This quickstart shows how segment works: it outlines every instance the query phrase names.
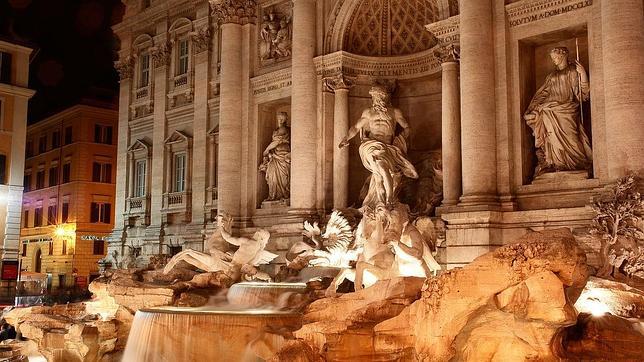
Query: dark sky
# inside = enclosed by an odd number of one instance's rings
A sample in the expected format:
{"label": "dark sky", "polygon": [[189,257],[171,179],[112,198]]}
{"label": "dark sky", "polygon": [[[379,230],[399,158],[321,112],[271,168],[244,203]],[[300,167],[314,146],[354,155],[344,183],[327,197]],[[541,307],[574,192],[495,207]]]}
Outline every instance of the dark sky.
{"label": "dark sky", "polygon": [[12,37],[31,44],[39,48],[38,53],[32,61],[30,68],[30,88],[37,90],[29,105],[29,122],[32,123],[74,104],[83,98],[108,99],[115,101],[118,93],[118,77],[113,65],[118,47],[118,40],[109,27],[121,20],[124,8],[120,0],[0,0],[0,35]]}

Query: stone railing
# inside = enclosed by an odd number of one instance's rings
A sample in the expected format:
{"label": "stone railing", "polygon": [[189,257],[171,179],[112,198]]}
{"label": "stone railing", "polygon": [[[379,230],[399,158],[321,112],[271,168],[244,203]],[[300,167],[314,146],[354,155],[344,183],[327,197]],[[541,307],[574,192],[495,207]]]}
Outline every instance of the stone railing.
{"label": "stone railing", "polygon": [[136,90],[135,95],[135,99],[138,100],[146,98],[149,96],[150,92],[149,86],[145,86],[147,87],[143,87]]}
{"label": "stone railing", "polygon": [[147,208],[148,200],[146,196],[141,197],[133,197],[126,200],[127,210],[127,214],[142,214],[147,212]]}
{"label": "stone railing", "polygon": [[190,196],[190,192],[179,192],[165,193],[163,196],[163,210],[167,212],[168,211],[181,211],[189,209]]}
{"label": "stone railing", "polygon": [[177,88],[187,85],[188,81],[188,75],[187,73],[175,77],[174,80],[174,87]]}

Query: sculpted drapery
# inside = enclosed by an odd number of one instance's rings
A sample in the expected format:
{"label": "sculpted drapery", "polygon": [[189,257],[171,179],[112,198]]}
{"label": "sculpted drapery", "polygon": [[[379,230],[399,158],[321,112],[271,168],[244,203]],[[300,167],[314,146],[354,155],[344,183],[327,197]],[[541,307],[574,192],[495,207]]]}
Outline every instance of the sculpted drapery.
{"label": "sculpted drapery", "polygon": [[277,117],[278,119],[278,126],[272,135],[272,140],[263,153],[263,161],[259,168],[260,171],[265,173],[265,177],[269,190],[269,197],[264,201],[276,201],[290,199],[290,169],[291,161],[290,138],[290,129],[287,124],[288,117],[285,112],[280,112]]}
{"label": "sculpted drapery", "polygon": [[585,101],[589,99],[589,84],[585,70],[581,64],[568,64],[568,50],[564,48],[556,48],[551,51],[551,57],[556,66],[555,70],[548,75],[543,85],[538,89],[529,105],[524,117],[528,125],[533,131],[537,152],[538,164],[535,172],[535,176],[550,172],[580,170],[588,169],[592,164],[592,152],[589,139],[585,132],[580,115],[580,99]]}

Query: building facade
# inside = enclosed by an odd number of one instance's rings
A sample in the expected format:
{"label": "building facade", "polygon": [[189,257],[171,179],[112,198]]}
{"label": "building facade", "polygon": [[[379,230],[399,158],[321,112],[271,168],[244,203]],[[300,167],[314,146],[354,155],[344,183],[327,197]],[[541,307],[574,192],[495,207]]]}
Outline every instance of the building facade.
{"label": "building facade", "polygon": [[92,105],[78,104],[30,126],[27,130],[24,179],[25,190],[22,210],[21,247],[21,271],[46,274],[50,288],[75,285],[86,286],[90,280],[98,275],[98,260],[104,257],[107,251],[105,239],[110,233],[114,224],[115,184],[115,167],[117,160],[117,110]]}
{"label": "building facade", "polygon": [[15,285],[18,268],[19,239],[23,184],[24,156],[28,102],[35,92],[28,87],[30,57],[32,52],[31,48],[0,39],[0,243],[0,257],[2,264],[2,274],[0,284],[2,297],[11,295]]}
{"label": "building facade", "polygon": [[[442,200],[435,213],[447,223],[446,239],[438,258],[446,267],[456,267],[531,230],[565,226],[583,234],[594,214],[586,205],[601,188],[630,171],[641,172],[644,165],[644,130],[638,117],[644,112],[644,22],[641,0],[491,0],[467,1],[443,0],[193,0],[149,1],[127,0],[123,22],[113,27],[122,44],[116,66],[120,76],[119,133],[115,227],[109,247],[123,257],[130,251],[134,257],[176,252],[186,247],[200,250],[217,212],[233,215],[238,232],[249,233],[261,227],[271,231],[270,249],[281,253],[300,236],[301,220],[360,203],[360,191],[368,174],[361,162],[357,142],[342,150],[337,146],[371,102],[369,92],[374,83],[387,88],[411,127],[409,156],[441,152]],[[582,63],[578,80],[570,79],[581,99],[572,112],[582,112],[580,125],[571,133],[587,133],[592,157],[583,170],[551,169],[544,177],[536,167],[542,163],[542,146],[526,117],[536,93],[555,69],[550,51],[557,47],[568,56],[568,64]],[[290,196],[271,201],[261,165],[281,113],[287,113],[290,130]]]}

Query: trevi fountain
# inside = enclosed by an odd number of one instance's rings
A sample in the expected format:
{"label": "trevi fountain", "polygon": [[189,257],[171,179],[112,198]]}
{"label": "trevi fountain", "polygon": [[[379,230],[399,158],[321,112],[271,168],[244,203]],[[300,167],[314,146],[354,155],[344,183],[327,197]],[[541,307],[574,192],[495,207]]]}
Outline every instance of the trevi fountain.
{"label": "trevi fountain", "polygon": [[[113,28],[120,41],[119,59],[115,64],[121,78],[117,188],[116,223],[101,276],[89,285],[94,299],[83,303],[11,309],[4,317],[26,340],[8,345],[6,354],[38,354],[50,361],[471,361],[644,360],[644,200],[644,125],[644,6],[641,0],[154,0],[146,2],[127,0],[124,20]],[[172,156],[186,154],[188,188],[177,188]],[[143,194],[132,194],[138,159],[150,164]],[[175,71],[184,39],[189,45],[188,78]],[[139,80],[142,58],[153,72],[151,85],[141,86]]]}

